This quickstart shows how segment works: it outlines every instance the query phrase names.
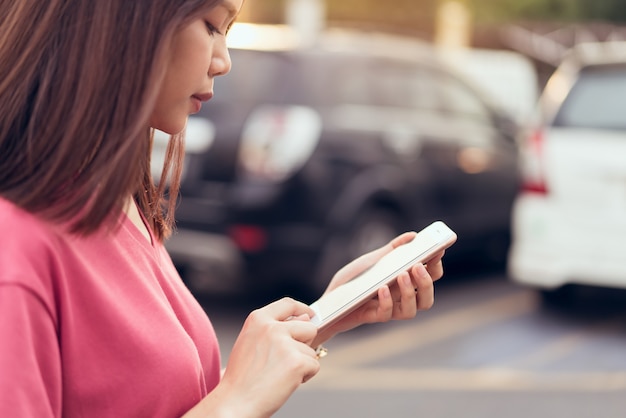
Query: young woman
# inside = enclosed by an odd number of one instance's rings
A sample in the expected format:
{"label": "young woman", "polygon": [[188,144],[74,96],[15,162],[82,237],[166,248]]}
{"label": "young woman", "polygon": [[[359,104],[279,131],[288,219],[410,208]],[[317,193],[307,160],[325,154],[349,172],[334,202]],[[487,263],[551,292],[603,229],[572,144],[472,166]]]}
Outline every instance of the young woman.
{"label": "young woman", "polygon": [[[316,374],[321,366],[314,349],[337,333],[365,323],[410,318],[433,304],[433,281],[443,276],[441,256],[400,276],[396,286],[379,290],[378,297],[321,335],[309,320],[313,313],[306,305],[287,298],[252,312],[245,323],[222,375],[218,343],[209,319],[183,284],[162,244],[171,230],[182,155],[182,138],[187,118],[213,95],[213,78],[228,73],[231,64],[224,39],[244,0],[0,0],[0,416],[23,417],[220,417],[268,417],[277,410],[297,387]],[[173,135],[163,177],[169,177],[169,202],[163,185],[155,186],[150,176],[151,131],[154,127]],[[396,246],[411,238],[408,233],[345,267],[331,282],[329,290],[347,281]]]}

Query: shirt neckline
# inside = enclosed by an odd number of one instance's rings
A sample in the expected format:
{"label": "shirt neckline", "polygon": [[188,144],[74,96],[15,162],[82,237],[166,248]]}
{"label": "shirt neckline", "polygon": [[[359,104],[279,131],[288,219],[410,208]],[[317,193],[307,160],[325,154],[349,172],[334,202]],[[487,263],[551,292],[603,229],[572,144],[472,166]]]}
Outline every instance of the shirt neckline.
{"label": "shirt neckline", "polygon": [[[150,239],[148,240],[135,224],[130,217],[128,213],[124,212],[123,215],[124,216],[123,225],[131,234],[135,240],[140,242],[144,245],[152,249],[156,249],[156,241],[152,229],[149,225],[144,215],[138,207],[137,208],[138,212],[141,220],[148,232]],[[137,204],[134,201],[133,199],[133,204]]]}

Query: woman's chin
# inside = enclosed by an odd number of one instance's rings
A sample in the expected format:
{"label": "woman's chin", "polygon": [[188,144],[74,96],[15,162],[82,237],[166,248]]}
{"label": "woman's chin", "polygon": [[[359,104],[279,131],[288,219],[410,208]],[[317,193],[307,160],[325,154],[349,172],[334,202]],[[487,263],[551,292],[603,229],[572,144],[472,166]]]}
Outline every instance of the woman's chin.
{"label": "woman's chin", "polygon": [[167,134],[171,135],[175,135],[182,132],[185,128],[187,123],[187,118],[184,118],[184,120],[176,121],[169,121],[169,123],[153,123],[152,128],[159,130]]}

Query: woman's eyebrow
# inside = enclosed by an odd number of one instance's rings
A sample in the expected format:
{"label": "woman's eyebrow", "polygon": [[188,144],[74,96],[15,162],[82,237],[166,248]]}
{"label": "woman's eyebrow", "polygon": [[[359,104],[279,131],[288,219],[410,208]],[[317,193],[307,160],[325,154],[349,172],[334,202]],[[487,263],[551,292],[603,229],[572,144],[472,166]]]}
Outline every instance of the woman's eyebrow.
{"label": "woman's eyebrow", "polygon": [[221,2],[221,6],[225,8],[228,12],[231,17],[233,17],[237,16],[239,12],[238,10],[231,1],[227,0],[222,0]]}

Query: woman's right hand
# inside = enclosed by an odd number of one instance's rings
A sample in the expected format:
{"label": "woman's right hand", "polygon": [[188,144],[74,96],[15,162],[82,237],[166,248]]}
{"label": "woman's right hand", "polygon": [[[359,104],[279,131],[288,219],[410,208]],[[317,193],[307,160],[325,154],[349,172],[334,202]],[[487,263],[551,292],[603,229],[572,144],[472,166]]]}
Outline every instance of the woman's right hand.
{"label": "woman's right hand", "polygon": [[201,403],[208,403],[213,407],[200,408],[207,412],[207,416],[217,416],[216,411],[227,411],[228,416],[247,417],[269,417],[278,410],[301,384],[315,375],[321,368],[314,349],[310,346],[317,334],[317,328],[309,320],[315,314],[308,306],[289,298],[285,298],[252,312],[247,318],[230,354],[229,360],[220,383]]}

